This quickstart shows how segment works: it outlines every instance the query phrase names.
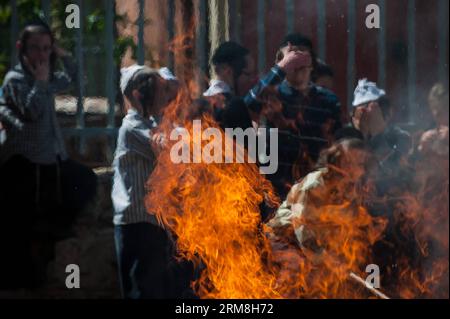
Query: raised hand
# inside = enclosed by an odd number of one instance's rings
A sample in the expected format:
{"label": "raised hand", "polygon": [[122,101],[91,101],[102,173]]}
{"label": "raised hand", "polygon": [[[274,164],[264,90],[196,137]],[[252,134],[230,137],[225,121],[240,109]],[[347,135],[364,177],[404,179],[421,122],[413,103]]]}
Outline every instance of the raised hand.
{"label": "raised hand", "polygon": [[385,130],[387,124],[382,113],[381,109],[378,104],[379,103],[372,103],[374,102],[370,103],[369,102],[368,111],[370,114],[368,121],[370,135],[375,136],[381,133]]}
{"label": "raised hand", "polygon": [[36,81],[48,82],[50,73],[49,61],[38,61],[35,65],[31,64],[26,56],[25,55],[24,60],[25,65],[30,72]]}
{"label": "raised hand", "polygon": [[312,67],[312,61],[310,53],[306,52],[300,51],[293,49],[292,45],[289,43],[284,55],[283,59],[277,64],[284,72],[288,73],[295,72],[296,69],[303,67]]}
{"label": "raised hand", "polygon": [[167,140],[165,136],[165,134],[156,132],[151,137],[151,145],[153,149],[153,151],[157,154],[159,154],[162,149],[167,145]]}
{"label": "raised hand", "polygon": [[357,129],[362,133],[365,138],[369,135],[370,131],[369,118],[367,109],[364,107],[358,107],[355,111],[354,115],[353,116],[353,124],[355,127]]}

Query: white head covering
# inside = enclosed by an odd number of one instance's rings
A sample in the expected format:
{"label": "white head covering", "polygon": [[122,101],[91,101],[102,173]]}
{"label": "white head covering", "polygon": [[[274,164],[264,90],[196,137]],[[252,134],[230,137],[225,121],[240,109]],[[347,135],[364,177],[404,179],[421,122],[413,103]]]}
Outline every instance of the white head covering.
{"label": "white head covering", "polygon": [[354,95],[353,106],[357,106],[363,104],[373,101],[375,101],[382,97],[386,95],[386,93],[384,90],[377,87],[376,83],[368,81],[365,77],[364,79],[359,80],[358,85],[355,90]]}
{"label": "white head covering", "polygon": [[144,65],[140,65],[134,64],[134,65],[127,67],[121,69],[121,73],[120,88],[123,95],[130,81],[137,72],[145,68],[145,66]]}
{"label": "white head covering", "polygon": [[158,70],[159,75],[164,79],[170,81],[176,81],[178,80],[176,76],[166,67],[163,67]]}
{"label": "white head covering", "polygon": [[[134,65],[127,67],[121,69],[121,75],[120,86],[122,93],[123,95],[130,81],[137,72],[145,68],[148,68],[144,65],[140,65],[134,64]],[[164,79],[168,81],[176,81],[178,80],[176,76],[166,67],[165,67],[158,69],[158,74]]]}
{"label": "white head covering", "polygon": [[221,94],[231,93],[231,89],[229,85],[223,81],[212,79],[210,83],[210,87],[203,94],[204,97],[209,97]]}

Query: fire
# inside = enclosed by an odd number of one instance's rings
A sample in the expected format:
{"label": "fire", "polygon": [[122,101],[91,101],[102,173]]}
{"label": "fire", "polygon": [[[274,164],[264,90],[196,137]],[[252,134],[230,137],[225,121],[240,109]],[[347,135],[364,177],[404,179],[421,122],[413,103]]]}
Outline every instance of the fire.
{"label": "fire", "polygon": [[[269,184],[259,173],[256,165],[246,164],[173,164],[167,151],[159,155],[157,166],[149,182],[148,210],[155,213],[162,222],[176,235],[180,256],[192,261],[196,266],[204,268],[200,277],[193,285],[195,291],[201,298],[275,298],[280,297],[274,286],[276,279],[275,275],[264,261],[264,257],[270,255],[270,248],[262,233],[259,205],[264,201],[271,203],[276,201]],[[218,126],[207,116],[202,116],[202,123],[209,127]],[[184,126],[191,134],[195,133],[190,122],[185,122]]]}
{"label": "fire", "polygon": [[407,194],[401,204],[397,205],[394,214],[396,221],[402,225],[401,233],[411,235],[417,248],[411,255],[401,254],[398,258],[399,278],[396,285],[390,288],[401,298],[448,298],[449,294],[449,254],[448,237],[449,239],[448,180],[444,178],[430,188],[420,190],[418,196]]}
{"label": "fire", "polygon": [[[366,278],[365,268],[371,261],[372,246],[378,241],[382,240],[387,221],[380,217],[371,217],[361,201],[354,201],[362,194],[355,191],[353,201],[343,198],[335,205],[312,207],[309,214],[315,218],[295,221],[316,230],[317,236],[315,244],[323,250],[317,255],[308,253],[289,242],[290,234],[275,234],[271,227],[262,223],[259,206],[263,203],[276,207],[279,203],[269,182],[259,174],[257,166],[253,164],[207,164],[203,163],[173,164],[170,158],[170,143],[158,158],[157,165],[148,183],[149,194],[146,200],[148,211],[156,214],[161,223],[176,235],[179,255],[191,261],[202,270],[199,279],[191,284],[200,298],[365,298],[374,297],[364,286],[351,280],[350,274],[354,272],[362,278]],[[408,196],[399,201],[393,213],[395,222],[402,226],[400,232],[413,235],[417,243],[416,262],[411,262],[411,256],[399,256],[396,263],[397,277],[393,283],[382,286],[382,290],[392,297],[407,298],[448,297],[448,218],[448,207],[435,206],[436,201],[448,206],[447,188],[434,200],[425,203],[425,195],[420,197]],[[194,103],[188,89],[183,89],[178,97],[166,111],[162,127],[167,135],[175,123],[181,125],[193,134],[192,119],[201,119],[204,127],[219,127],[209,115],[211,111],[206,105]],[[430,255],[431,248],[440,252]],[[340,187],[341,180],[336,180],[336,186]]]}
{"label": "fire", "polygon": [[[356,273],[363,279],[366,268],[370,260],[372,246],[381,236],[386,224],[385,219],[372,217],[360,204],[351,199],[352,195],[339,198],[330,198],[327,192],[305,195],[306,196],[315,196],[304,215],[293,219],[293,227],[283,228],[277,227],[275,222],[271,223],[275,228],[275,232],[270,237],[273,244],[274,256],[280,271],[280,286],[291,291],[286,291],[285,296],[291,298],[367,298],[372,294],[363,286],[351,280],[351,274]],[[302,249],[299,249],[298,244],[291,239],[296,237],[291,231],[303,229],[300,227],[305,227],[302,231],[306,234],[315,235],[304,242]],[[333,180],[331,188],[345,186],[345,178]],[[321,202],[336,203],[331,205],[321,206]],[[288,198],[297,196],[290,194],[287,199],[296,203],[295,199]]]}
{"label": "fire", "polygon": [[[276,208],[278,203],[269,182],[260,175],[257,166],[253,164],[207,164],[203,163],[173,164],[170,157],[170,149],[173,144],[169,141],[164,150],[159,154],[156,167],[148,182],[148,193],[146,204],[148,211],[155,214],[161,223],[176,236],[179,256],[191,261],[202,270],[199,279],[191,284],[195,292],[200,298],[281,298],[275,287],[276,277],[265,260],[270,257],[270,247],[263,234],[260,213],[260,206],[263,202]],[[192,143],[202,143],[201,148],[209,142],[195,135],[192,125],[194,119],[201,120],[202,126],[219,128],[212,118],[212,107],[194,100],[198,93],[198,87],[193,80],[184,82],[176,99],[166,108],[160,128],[161,132],[168,137],[175,126],[182,127],[190,133]],[[186,49],[186,43],[192,42],[193,37],[188,35],[177,38],[173,44],[174,50],[179,53]],[[244,151],[240,145],[235,144],[235,153]],[[190,150],[194,149],[196,145],[191,145]],[[224,147],[231,147],[225,143]]]}
{"label": "fire", "polygon": [[[355,280],[355,275],[366,278],[366,266],[372,262],[373,245],[383,240],[388,223],[387,218],[371,216],[365,206],[364,197],[371,197],[370,189],[352,189],[349,196],[318,198],[316,204],[309,207],[308,217],[295,219],[294,226],[304,225],[316,233],[315,242],[310,244],[317,250],[300,249],[293,239],[292,229],[281,232],[261,220],[260,208],[263,204],[275,210],[281,202],[274,194],[271,184],[260,174],[256,165],[247,163],[211,164],[199,163],[173,164],[170,157],[170,149],[173,143],[169,141],[159,154],[156,166],[148,182],[146,205],[148,212],[156,215],[159,221],[175,236],[179,256],[193,262],[200,271],[200,277],[192,283],[193,290],[201,298],[373,298],[377,295]],[[414,264],[404,256],[398,256],[396,267],[397,274],[396,281],[380,288],[389,296],[401,298],[448,297],[448,176],[446,187],[429,199],[430,190],[421,190],[421,196],[410,195],[399,201],[392,214],[394,221],[400,225],[402,234],[413,234],[418,246],[418,260],[427,264]],[[177,97],[165,111],[159,130],[167,136],[178,126],[188,130],[192,137],[191,142],[200,141],[201,147],[209,142],[195,137],[192,125],[193,119],[200,119],[204,127],[220,128],[212,118],[212,107],[195,99],[198,94],[198,86],[191,80],[183,84]],[[193,37],[175,39],[179,48],[177,52],[184,50]],[[346,186],[345,178],[337,178],[331,181],[338,190]],[[243,152],[242,146],[234,144],[235,148]],[[388,267],[388,276],[395,271]]]}
{"label": "fire", "polygon": [[[255,164],[207,164],[203,163],[173,164],[170,158],[170,141],[165,150],[159,155],[156,167],[148,183],[149,192],[146,201],[148,211],[156,214],[161,223],[176,235],[178,251],[181,257],[191,260],[202,271],[199,279],[192,283],[195,292],[202,298],[355,298],[368,297],[365,289],[352,283],[349,278],[351,271],[364,272],[363,264],[368,260],[371,244],[379,237],[384,224],[374,219],[360,206],[348,202],[323,208],[314,213],[318,218],[308,221],[310,227],[320,230],[318,245],[325,248],[319,261],[313,261],[297,248],[282,246],[270,227],[262,223],[259,206],[264,203],[272,207],[277,207],[279,203],[269,182],[260,174]],[[205,127],[219,127],[209,115],[211,110],[194,102],[188,89],[182,89],[179,95],[166,111],[161,127],[168,136],[175,123],[181,125],[193,135],[192,119],[200,119]],[[207,142],[193,136],[191,143],[198,141]],[[238,149],[243,146],[233,145]]]}

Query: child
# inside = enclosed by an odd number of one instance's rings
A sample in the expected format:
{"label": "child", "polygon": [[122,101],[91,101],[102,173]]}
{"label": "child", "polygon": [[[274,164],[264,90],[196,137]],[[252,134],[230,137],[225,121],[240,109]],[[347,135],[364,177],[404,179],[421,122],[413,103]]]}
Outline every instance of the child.
{"label": "child", "polygon": [[115,170],[112,197],[114,212],[115,237],[118,260],[120,282],[123,297],[132,299],[163,298],[167,297],[167,278],[168,250],[169,240],[165,230],[158,223],[155,216],[148,214],[144,206],[145,184],[154,169],[156,157],[151,142],[154,138],[152,130],[157,126],[157,119],[164,108],[174,96],[176,90],[171,90],[175,79],[165,68],[159,71],[143,66],[135,65],[123,69],[120,86],[123,94],[127,113],[120,128],[113,166]]}
{"label": "child", "polygon": [[435,127],[429,130],[422,135],[418,148],[418,151],[422,154],[426,155],[433,153],[437,155],[446,156],[448,157],[449,152],[449,148],[448,144],[449,140],[449,92],[445,85],[441,83],[437,83],[433,87],[430,92],[428,99],[430,109],[435,123]]}
{"label": "child", "polygon": [[[45,283],[47,263],[53,256],[54,242],[73,236],[71,228],[77,215],[95,197],[97,177],[90,168],[71,160],[68,156],[55,108],[55,95],[67,91],[76,78],[76,67],[70,53],[58,47],[51,29],[43,22],[32,22],[24,28],[17,43],[19,63],[7,73],[3,82],[2,93],[6,105],[0,107],[0,138],[4,142],[0,147],[0,200],[2,207],[4,231],[0,235],[0,249],[3,253],[2,262],[0,266],[0,287],[17,288],[37,287]],[[56,69],[57,61],[62,60],[63,70]],[[5,128],[7,135],[5,139]]]}

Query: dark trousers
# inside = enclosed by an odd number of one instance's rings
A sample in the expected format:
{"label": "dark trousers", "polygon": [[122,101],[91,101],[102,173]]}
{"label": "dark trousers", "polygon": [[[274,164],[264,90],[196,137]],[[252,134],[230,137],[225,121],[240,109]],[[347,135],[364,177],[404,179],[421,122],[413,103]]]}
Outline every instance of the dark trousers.
{"label": "dark trousers", "polygon": [[115,227],[115,234],[116,250],[118,261],[119,278],[121,287],[122,297],[128,299],[161,299],[166,298],[170,295],[169,274],[169,239],[164,229],[149,223],[138,223]]}
{"label": "dark trousers", "polygon": [[68,233],[78,212],[96,195],[97,177],[91,169],[73,161],[69,160],[52,165],[38,165],[21,156],[14,156],[0,167],[0,212],[3,229],[0,233],[0,250],[2,254],[2,259],[0,263],[0,288],[24,288],[40,286],[45,280],[46,265],[53,256],[53,248],[55,241],[63,239]]}
{"label": "dark trousers", "polygon": [[191,282],[199,277],[195,275],[195,269],[192,262],[182,259],[176,257],[175,249],[175,245],[164,230],[160,227],[147,223],[137,223],[128,225],[116,226],[115,231],[116,252],[118,261],[118,270],[122,296],[127,299],[162,299],[164,298],[175,299],[185,298],[190,299],[196,298],[190,286]]}

